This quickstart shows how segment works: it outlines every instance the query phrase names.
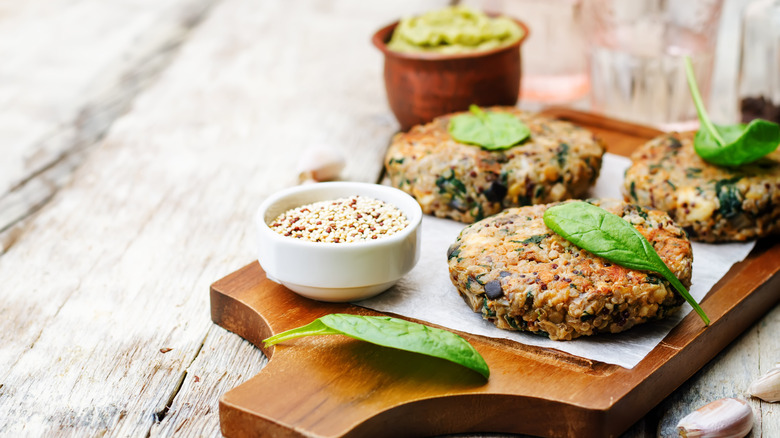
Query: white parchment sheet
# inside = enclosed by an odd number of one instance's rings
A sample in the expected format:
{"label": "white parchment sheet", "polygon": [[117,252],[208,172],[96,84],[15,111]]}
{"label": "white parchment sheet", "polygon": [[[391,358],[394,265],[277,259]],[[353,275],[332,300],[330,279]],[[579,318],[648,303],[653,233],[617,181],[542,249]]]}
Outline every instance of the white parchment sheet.
{"label": "white parchment sheet", "polygon": [[[560,350],[578,356],[628,368],[632,368],[644,358],[692,309],[687,303],[674,315],[662,321],[654,321],[638,326],[620,334],[604,334],[567,341],[554,341],[530,333],[501,330],[482,318],[481,314],[474,313],[459,295],[449,279],[446,251],[449,245],[454,242],[464,225],[454,221],[425,216],[422,223],[422,239],[420,259],[415,268],[388,291],[376,297],[355,303],[361,306],[384,312],[389,312],[461,331],[489,337],[509,339],[524,344]],[[709,244],[693,242],[694,259],[691,294],[699,302],[718,280],[736,263],[744,259],[754,247],[755,242],[743,243]],[[600,177],[591,193],[592,197],[622,199],[621,188],[625,170],[631,162],[626,158],[607,153],[604,157]]]}

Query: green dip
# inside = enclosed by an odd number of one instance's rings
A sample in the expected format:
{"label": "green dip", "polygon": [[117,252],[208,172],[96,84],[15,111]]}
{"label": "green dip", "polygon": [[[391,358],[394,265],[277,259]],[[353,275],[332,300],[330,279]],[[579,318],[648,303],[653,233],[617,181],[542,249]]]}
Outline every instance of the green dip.
{"label": "green dip", "polygon": [[455,54],[489,50],[512,44],[520,39],[524,33],[518,24],[508,17],[491,18],[479,11],[460,6],[455,6],[429,12],[419,16],[401,19],[386,47],[391,50],[401,52]]}

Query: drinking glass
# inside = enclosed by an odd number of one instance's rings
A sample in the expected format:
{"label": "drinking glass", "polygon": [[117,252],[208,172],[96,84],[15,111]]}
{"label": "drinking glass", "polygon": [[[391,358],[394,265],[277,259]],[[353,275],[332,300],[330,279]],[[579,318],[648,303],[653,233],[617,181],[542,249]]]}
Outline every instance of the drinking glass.
{"label": "drinking glass", "polygon": [[582,0],[465,0],[463,4],[496,13],[505,14],[523,21],[529,28],[529,36],[523,47],[522,76],[520,98],[523,103],[550,104],[570,103],[586,98],[589,87],[585,45],[581,26]]}
{"label": "drinking glass", "polygon": [[780,124],[780,0],[759,0],[751,3],[746,7],[743,15],[738,93],[740,108],[741,121],[746,123],[756,118],[761,118],[775,122]]}
{"label": "drinking glass", "polygon": [[695,129],[698,125],[697,114],[687,84],[683,59],[687,55],[692,61],[697,82],[706,106],[711,86],[717,36],[722,0],[585,0],[584,16],[588,47],[588,60],[591,84],[591,109],[609,116],[633,122],[652,125],[666,131]]}

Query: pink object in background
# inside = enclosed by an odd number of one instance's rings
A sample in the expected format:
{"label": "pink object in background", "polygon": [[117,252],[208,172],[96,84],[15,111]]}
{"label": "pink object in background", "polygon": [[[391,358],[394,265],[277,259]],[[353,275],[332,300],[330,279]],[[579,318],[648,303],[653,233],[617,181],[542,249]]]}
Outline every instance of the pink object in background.
{"label": "pink object in background", "polygon": [[523,48],[522,80],[520,94],[521,101],[551,104],[570,103],[588,96],[589,84],[586,62],[586,47],[581,27],[582,22],[581,18],[582,0],[485,0],[481,2],[463,2],[466,4],[518,18],[530,28],[530,34]]}
{"label": "pink object in background", "polygon": [[723,0],[694,0],[676,1],[650,0],[585,0],[584,9],[585,29],[589,45],[589,66],[591,82],[591,106],[593,110],[616,118],[638,123],[653,125],[664,130],[688,130],[698,128],[697,115],[687,84],[683,63],[683,56],[691,56],[699,87],[706,104],[711,86],[718,26]]}

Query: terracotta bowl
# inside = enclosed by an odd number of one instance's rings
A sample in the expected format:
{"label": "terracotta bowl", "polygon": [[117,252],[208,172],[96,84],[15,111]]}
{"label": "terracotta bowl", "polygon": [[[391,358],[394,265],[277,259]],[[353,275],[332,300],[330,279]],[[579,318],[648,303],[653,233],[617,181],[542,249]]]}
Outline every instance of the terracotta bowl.
{"label": "terracotta bowl", "polygon": [[459,54],[405,53],[389,50],[386,45],[399,22],[383,27],[373,35],[372,43],[385,54],[384,77],[389,104],[404,132],[415,125],[428,122],[440,115],[465,110],[472,104],[482,106],[505,105],[511,106],[517,104],[521,77],[521,45],[528,35],[528,28],[522,22],[515,20],[525,33],[520,40],[508,46],[481,52]]}

